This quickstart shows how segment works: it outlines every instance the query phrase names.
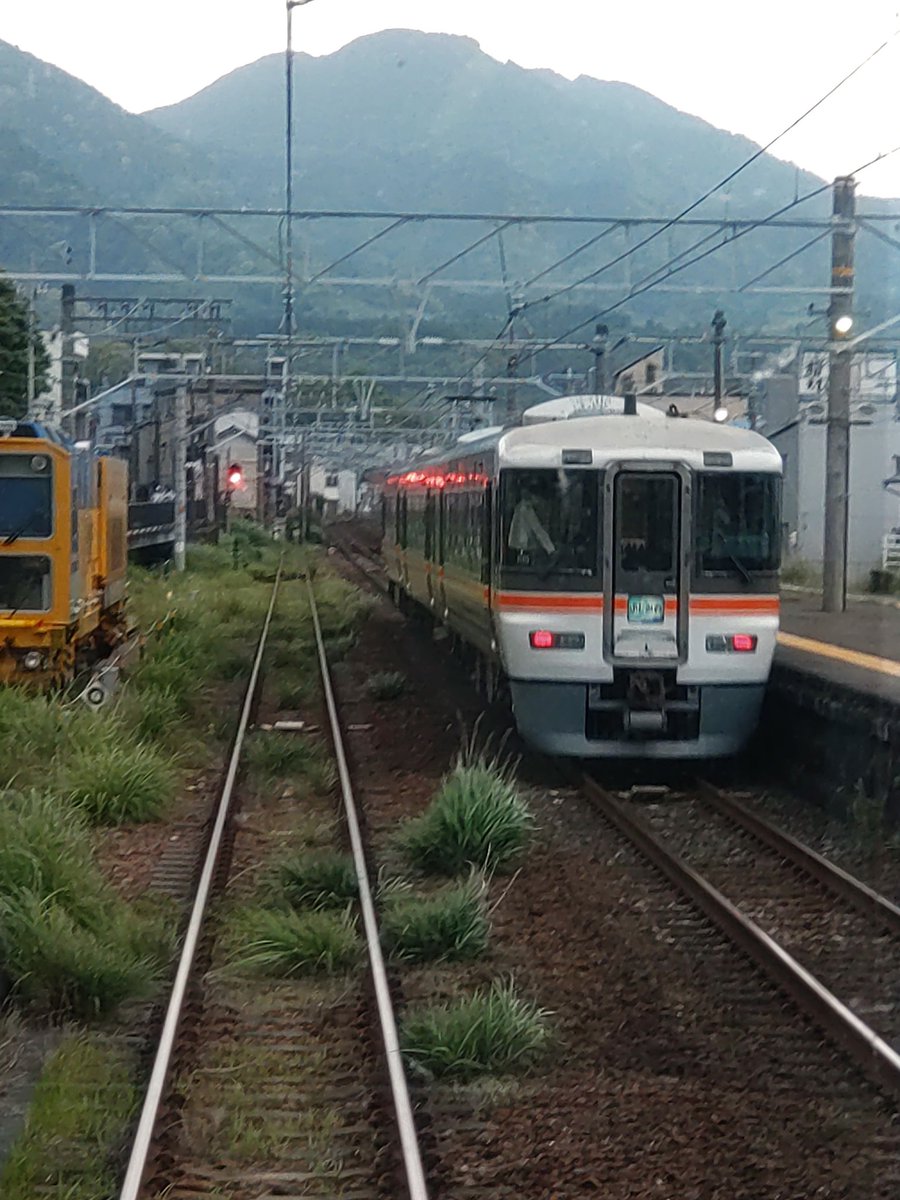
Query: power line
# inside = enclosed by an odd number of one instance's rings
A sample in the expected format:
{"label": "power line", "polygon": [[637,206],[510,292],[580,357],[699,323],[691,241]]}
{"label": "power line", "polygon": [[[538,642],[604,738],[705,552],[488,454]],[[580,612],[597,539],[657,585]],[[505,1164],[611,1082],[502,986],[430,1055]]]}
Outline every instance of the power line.
{"label": "power line", "polygon": [[900,30],[896,30],[822,96],[767,143],[758,149],[736,168],[714,185],[708,189],[697,199],[659,228],[600,267],[577,280],[541,297],[524,303],[523,310],[545,303],[564,295],[622,262],[680,222],[713,195],[766,153],[779,141],[794,129],[829,99],[887,47]]}
{"label": "power line", "polygon": [[[541,349],[549,349],[564,341],[586,326],[603,318],[638,296],[643,294],[665,280],[699,262],[757,229],[764,226],[791,209],[812,199],[831,188],[832,184],[824,184],[819,187],[748,226],[743,227],[717,245],[674,267],[662,276],[643,286],[632,289],[629,293],[618,301],[585,320],[580,322],[552,341],[545,344]],[[889,151],[880,153],[850,173],[853,177],[900,151],[900,144]]]}

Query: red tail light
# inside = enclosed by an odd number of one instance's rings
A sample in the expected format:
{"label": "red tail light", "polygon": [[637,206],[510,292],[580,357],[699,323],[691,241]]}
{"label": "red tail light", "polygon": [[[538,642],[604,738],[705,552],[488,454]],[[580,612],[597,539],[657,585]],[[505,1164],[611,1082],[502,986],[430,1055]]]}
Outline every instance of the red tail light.
{"label": "red tail light", "polygon": [[554,635],[551,631],[543,630],[537,630],[530,633],[529,637],[532,648],[539,649],[546,649],[553,648],[555,639]]}
{"label": "red tail light", "polygon": [[736,634],[731,637],[733,652],[755,652],[757,645],[757,638],[755,635],[743,634]]}

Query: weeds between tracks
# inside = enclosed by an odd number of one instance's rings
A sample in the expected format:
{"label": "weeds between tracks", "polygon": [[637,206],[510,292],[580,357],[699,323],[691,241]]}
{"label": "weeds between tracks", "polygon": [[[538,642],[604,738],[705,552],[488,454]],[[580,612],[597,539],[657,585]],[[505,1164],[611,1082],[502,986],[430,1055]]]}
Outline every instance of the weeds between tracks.
{"label": "weeds between tracks", "polygon": [[[116,845],[127,845],[134,824],[157,821],[185,801],[187,782],[220,762],[235,721],[234,702],[250,662],[270,592],[270,574],[282,549],[261,536],[240,534],[237,570],[229,547],[191,547],[183,576],[136,570],[131,575],[131,608],[141,628],[154,627],[142,659],[113,704],[95,713],[80,704],[10,689],[0,692],[0,980],[10,991],[8,1002],[28,1017],[89,1021],[112,1012],[120,1002],[155,990],[170,957],[177,916],[165,903],[126,903],[101,870],[96,853],[106,838],[103,828],[123,824]],[[64,1075],[83,1076],[95,1114],[85,1127],[71,1127],[73,1150],[64,1139],[52,1144],[49,1133],[60,1114],[42,1116],[43,1090],[56,1088],[56,1059],[49,1062],[36,1096],[36,1111],[0,1174],[0,1195],[32,1198],[37,1178],[49,1198],[81,1200],[106,1194],[107,1153],[94,1136],[105,1111],[118,1131],[123,1123],[122,1106],[93,1082],[94,1047],[64,1060]],[[311,693],[298,679],[315,675],[310,616],[303,588],[283,593],[271,634],[272,653],[283,666],[273,674],[273,691]],[[301,761],[284,761],[284,747],[298,742],[261,735],[250,779],[263,788],[289,770],[331,786],[328,757],[305,747]],[[332,636],[349,638],[364,609],[346,584],[323,580],[323,602]],[[299,572],[307,569],[306,551],[287,548]],[[82,1187],[81,1153],[95,1162]]]}

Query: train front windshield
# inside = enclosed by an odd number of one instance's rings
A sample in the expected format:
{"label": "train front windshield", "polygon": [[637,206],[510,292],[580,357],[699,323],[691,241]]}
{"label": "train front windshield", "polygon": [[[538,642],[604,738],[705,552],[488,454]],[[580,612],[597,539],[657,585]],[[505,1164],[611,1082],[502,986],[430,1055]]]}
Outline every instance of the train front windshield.
{"label": "train front windshield", "polygon": [[52,531],[52,467],[49,457],[39,454],[1,454],[0,459],[0,538],[15,540],[19,538],[48,538]]}
{"label": "train front windshield", "polygon": [[740,572],[775,572],[780,564],[780,477],[770,474],[721,472],[699,474],[696,528],[696,567],[700,574],[718,574]]}
{"label": "train front windshield", "polygon": [[557,575],[591,578],[598,576],[598,476],[596,471],[553,469],[510,469],[501,472],[501,565],[508,572],[521,573],[541,580]]}

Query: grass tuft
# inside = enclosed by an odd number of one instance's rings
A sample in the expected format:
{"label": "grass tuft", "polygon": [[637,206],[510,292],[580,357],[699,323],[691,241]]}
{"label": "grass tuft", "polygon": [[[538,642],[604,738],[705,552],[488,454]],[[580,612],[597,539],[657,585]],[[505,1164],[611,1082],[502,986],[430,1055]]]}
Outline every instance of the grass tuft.
{"label": "grass tuft", "polygon": [[50,797],[34,794],[0,796],[0,959],[17,1003],[52,1014],[87,1016],[109,1011],[122,999],[145,992],[160,963],[169,923],[164,914],[138,911],[119,902],[94,863],[89,834],[80,813]]}
{"label": "grass tuft", "polygon": [[378,672],[371,676],[367,683],[367,690],[372,697],[377,700],[390,700],[398,698],[407,691],[407,680],[405,675],[398,671]]}
{"label": "grass tuft", "polygon": [[91,1200],[115,1194],[117,1185],[113,1159],[114,1151],[136,1107],[138,1096],[122,1054],[82,1035],[66,1038],[50,1059],[38,1083],[24,1129],[15,1142],[0,1175],[0,1192],[5,1200],[32,1200],[39,1195],[47,1200]]}
{"label": "grass tuft", "polygon": [[477,957],[487,949],[490,927],[485,901],[483,882],[475,876],[469,881],[425,898],[399,894],[385,906],[381,921],[382,939],[386,950],[395,959],[415,963],[464,960]]}
{"label": "grass tuft", "polygon": [[181,724],[181,711],[179,694],[170,687],[153,684],[142,688],[134,700],[131,726],[137,738],[141,741],[155,743],[163,742],[179,729]]}
{"label": "grass tuft", "polygon": [[354,921],[348,908],[344,913],[279,911],[264,909],[251,909],[237,915],[234,927],[234,948],[231,964],[237,971],[279,978],[289,978],[319,973],[332,974],[351,968],[359,962],[360,944]]}
{"label": "grass tuft", "polygon": [[176,776],[171,765],[159,750],[149,745],[119,742],[112,731],[108,735],[76,749],[64,764],[63,773],[65,791],[68,799],[82,810],[91,821],[98,824],[151,821],[161,816],[175,792]]}
{"label": "grass tuft", "polygon": [[31,1007],[47,1013],[66,1013],[82,1018],[92,1018],[111,1012],[126,999],[148,993],[155,974],[151,962],[133,951],[141,937],[136,918],[123,908],[100,914],[96,926],[80,922],[51,898],[32,890],[23,890],[0,898],[0,956],[6,973],[15,981],[15,998]]}
{"label": "grass tuft", "polygon": [[400,844],[413,863],[428,872],[456,875],[471,867],[493,870],[505,868],[524,848],[533,829],[533,817],[515,782],[512,763],[467,748],[460,756],[426,811],[405,824],[400,833]]}
{"label": "grass tuft", "polygon": [[335,780],[334,768],[325,746],[295,733],[274,731],[255,731],[246,743],[246,757],[250,769],[265,783],[296,776],[305,779],[315,791],[324,794],[331,790]]}
{"label": "grass tuft", "polygon": [[517,997],[512,983],[495,981],[490,987],[478,990],[470,997],[452,1004],[439,1005],[410,1015],[405,1022],[402,1035],[404,1052],[411,1063],[420,1070],[435,1077],[451,1077],[464,1080],[488,1073],[502,1073],[530,1065],[547,1047],[550,1040],[548,1013],[532,1003]]}
{"label": "grass tuft", "polygon": [[352,859],[348,856],[332,852],[309,852],[292,855],[279,865],[278,884],[281,895],[295,908],[323,909],[328,908],[342,908],[357,897],[358,889],[356,874]]}

